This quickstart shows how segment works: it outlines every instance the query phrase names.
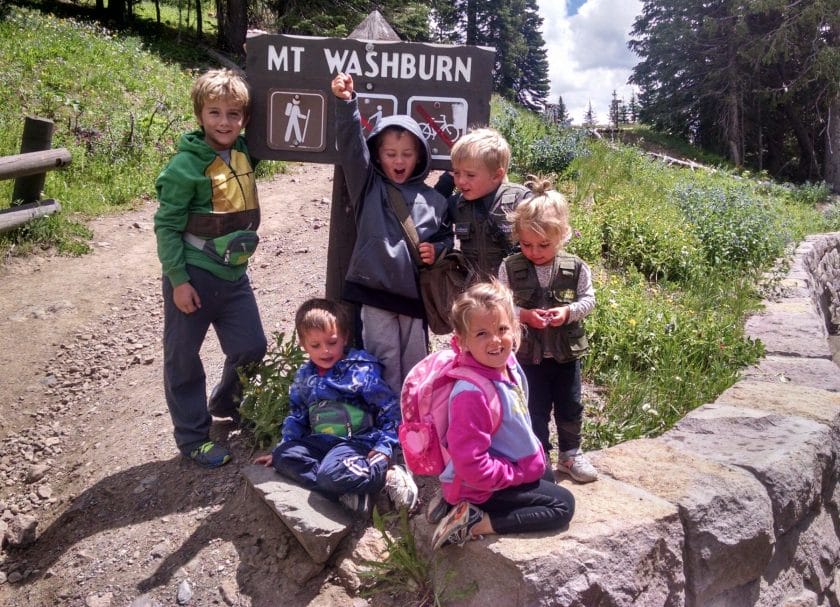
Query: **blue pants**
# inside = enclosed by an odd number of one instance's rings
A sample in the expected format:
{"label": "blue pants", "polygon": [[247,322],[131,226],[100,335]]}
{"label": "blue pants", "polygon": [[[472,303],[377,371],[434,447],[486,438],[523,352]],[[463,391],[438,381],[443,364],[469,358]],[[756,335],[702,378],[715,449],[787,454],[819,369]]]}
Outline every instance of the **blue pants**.
{"label": "blue pants", "polygon": [[209,438],[211,419],[206,392],[206,376],[200,356],[200,350],[210,326],[214,328],[225,357],[221,379],[213,391],[210,402],[212,412],[223,417],[237,411],[242,389],[236,368],[261,360],[266,351],[267,344],[255,298],[247,274],[233,282],[222,279],[205,270],[192,266],[187,266],[191,284],[200,297],[201,307],[192,314],[184,314],[174,305],[172,285],[166,276],[162,282],[164,305],[164,384],[166,401],[172,419],[176,444],[182,453],[187,454]]}
{"label": "blue pants", "polygon": [[528,406],[534,432],[542,444],[548,458],[552,448],[549,437],[549,421],[553,412],[558,434],[559,448],[561,452],[578,448],[581,443],[581,436],[583,409],[581,401],[581,380],[580,361],[576,360],[565,363],[559,363],[550,358],[544,358],[539,365],[522,365],[528,382],[529,398]]}
{"label": "blue pants", "polygon": [[303,486],[335,499],[342,494],[376,494],[384,487],[388,465],[387,458],[383,457],[371,465],[366,458],[371,449],[360,443],[325,434],[313,434],[277,445],[272,453],[272,465],[281,474],[299,483]]}

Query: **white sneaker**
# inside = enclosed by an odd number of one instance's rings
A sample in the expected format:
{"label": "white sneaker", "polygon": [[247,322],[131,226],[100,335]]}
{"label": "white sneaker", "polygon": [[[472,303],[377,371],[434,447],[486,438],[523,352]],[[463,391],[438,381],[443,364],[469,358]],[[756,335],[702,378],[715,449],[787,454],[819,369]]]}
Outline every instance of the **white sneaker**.
{"label": "white sneaker", "polygon": [[400,465],[395,465],[388,470],[386,477],[386,481],[385,488],[391,500],[397,508],[404,506],[410,511],[414,508],[417,502],[418,494],[418,489],[416,484],[408,471]]}
{"label": "white sneaker", "polygon": [[583,452],[579,450],[561,453],[557,471],[570,476],[575,480],[581,483],[585,483],[592,482],[598,479],[598,471],[590,462]]}

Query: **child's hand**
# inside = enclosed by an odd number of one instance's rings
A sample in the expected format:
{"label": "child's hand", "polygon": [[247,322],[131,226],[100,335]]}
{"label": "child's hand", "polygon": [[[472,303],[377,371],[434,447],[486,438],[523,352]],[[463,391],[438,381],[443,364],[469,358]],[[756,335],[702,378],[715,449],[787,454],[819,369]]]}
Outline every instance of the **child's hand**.
{"label": "child's hand", "polygon": [[428,265],[432,265],[435,261],[435,250],[434,245],[430,243],[425,242],[419,244],[418,249],[421,261]]}
{"label": "child's hand", "polygon": [[190,314],[201,308],[201,303],[200,298],[197,292],[189,282],[185,282],[173,288],[173,299],[176,306],[179,310],[185,314]]}
{"label": "child's hand", "polygon": [[548,322],[551,326],[561,326],[567,323],[570,317],[570,308],[567,306],[560,306],[562,307],[553,308],[547,311],[546,311]]}
{"label": "child's hand", "polygon": [[259,456],[255,458],[252,463],[262,465],[266,467],[271,467],[272,461],[272,456],[269,454]]}
{"label": "child's hand", "polygon": [[333,80],[331,83],[331,89],[333,93],[338,99],[349,100],[353,97],[354,89],[353,79],[349,74],[339,73]]}
{"label": "child's hand", "polygon": [[548,325],[550,320],[548,311],[540,309],[523,309],[520,310],[520,321],[526,325],[536,329],[543,329]]}

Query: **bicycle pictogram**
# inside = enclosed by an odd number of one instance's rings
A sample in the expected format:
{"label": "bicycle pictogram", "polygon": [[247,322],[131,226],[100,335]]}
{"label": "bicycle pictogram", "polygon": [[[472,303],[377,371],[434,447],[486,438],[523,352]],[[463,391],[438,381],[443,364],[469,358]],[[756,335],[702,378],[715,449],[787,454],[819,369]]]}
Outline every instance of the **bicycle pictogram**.
{"label": "bicycle pictogram", "polygon": [[440,120],[433,120],[435,126],[425,121],[419,124],[421,132],[427,141],[434,141],[440,132],[442,138],[448,139],[451,143],[460,137],[461,133],[456,124],[449,122],[448,117],[444,114],[440,114]]}

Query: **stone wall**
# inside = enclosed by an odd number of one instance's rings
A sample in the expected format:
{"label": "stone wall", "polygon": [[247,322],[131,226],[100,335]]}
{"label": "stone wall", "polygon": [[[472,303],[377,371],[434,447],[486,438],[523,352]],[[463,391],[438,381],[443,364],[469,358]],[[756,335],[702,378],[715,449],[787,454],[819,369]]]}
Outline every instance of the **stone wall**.
{"label": "stone wall", "polygon": [[[840,370],[831,360],[826,325],[836,327],[840,318],[840,232],[810,237],[797,249],[780,300],[771,302],[745,326],[749,335],[764,342],[767,356],[713,403],[699,407],[659,438],[631,441],[590,455],[603,474],[597,483],[571,486],[577,500],[577,513],[568,530],[559,534],[494,537],[441,551],[441,572],[454,572],[449,585],[452,590],[477,581],[477,592],[454,605],[562,606],[815,607],[840,607],[840,464]],[[428,537],[433,529],[418,520],[416,529],[421,538]]]}

